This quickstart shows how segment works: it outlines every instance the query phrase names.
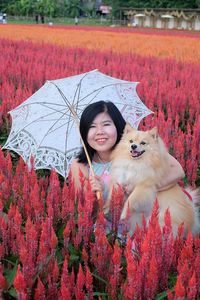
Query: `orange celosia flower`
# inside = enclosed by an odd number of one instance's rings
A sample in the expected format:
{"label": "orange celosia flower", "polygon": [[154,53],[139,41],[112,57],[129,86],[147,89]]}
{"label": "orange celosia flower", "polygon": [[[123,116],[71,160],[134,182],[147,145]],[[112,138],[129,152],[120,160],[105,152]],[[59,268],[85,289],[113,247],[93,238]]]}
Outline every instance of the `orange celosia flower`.
{"label": "orange celosia flower", "polygon": [[6,26],[0,26],[0,38],[3,38],[17,40],[30,40],[34,42],[55,44],[66,47],[76,47],[90,49],[94,50],[98,49],[102,51],[105,50],[110,50],[116,53],[133,53],[145,56],[154,56],[162,58],[174,58],[179,61],[183,61],[199,63],[200,59],[200,54],[199,50],[200,46],[200,40],[198,36],[195,32],[188,35],[186,34],[182,36],[176,32],[175,33],[168,31],[165,34],[160,31],[154,31],[150,32],[145,30],[141,31],[130,31],[122,29],[112,30],[105,27],[105,29],[94,27],[79,27],[79,30],[72,27],[68,27],[54,26],[55,27],[28,25],[15,25],[9,24]]}

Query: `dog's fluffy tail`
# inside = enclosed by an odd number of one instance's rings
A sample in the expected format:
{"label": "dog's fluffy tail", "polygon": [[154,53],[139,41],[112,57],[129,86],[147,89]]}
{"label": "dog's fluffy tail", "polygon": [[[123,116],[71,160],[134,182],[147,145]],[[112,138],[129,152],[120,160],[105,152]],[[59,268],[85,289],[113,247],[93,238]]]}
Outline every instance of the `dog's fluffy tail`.
{"label": "dog's fluffy tail", "polygon": [[195,215],[195,222],[192,231],[193,236],[200,234],[200,189],[192,189],[188,187],[186,190],[190,195],[192,199],[193,206]]}

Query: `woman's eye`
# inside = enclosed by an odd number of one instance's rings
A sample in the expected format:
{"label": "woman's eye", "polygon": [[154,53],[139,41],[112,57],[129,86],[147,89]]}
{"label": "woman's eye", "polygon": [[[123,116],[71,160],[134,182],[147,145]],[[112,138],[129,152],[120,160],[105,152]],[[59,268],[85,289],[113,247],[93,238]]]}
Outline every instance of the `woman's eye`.
{"label": "woman's eye", "polygon": [[105,123],[104,126],[109,126],[111,124],[109,123]]}
{"label": "woman's eye", "polygon": [[133,142],[132,138],[131,140],[129,140],[130,143],[134,143]]}
{"label": "woman's eye", "polygon": [[144,145],[147,143],[143,141],[139,144]]}

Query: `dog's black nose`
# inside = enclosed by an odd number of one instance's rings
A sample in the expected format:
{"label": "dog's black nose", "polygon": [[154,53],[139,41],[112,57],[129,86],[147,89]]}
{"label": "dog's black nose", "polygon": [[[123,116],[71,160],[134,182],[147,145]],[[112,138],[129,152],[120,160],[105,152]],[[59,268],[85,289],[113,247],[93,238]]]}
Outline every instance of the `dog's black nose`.
{"label": "dog's black nose", "polygon": [[137,145],[133,144],[131,146],[132,151],[133,149],[134,151],[137,147]]}

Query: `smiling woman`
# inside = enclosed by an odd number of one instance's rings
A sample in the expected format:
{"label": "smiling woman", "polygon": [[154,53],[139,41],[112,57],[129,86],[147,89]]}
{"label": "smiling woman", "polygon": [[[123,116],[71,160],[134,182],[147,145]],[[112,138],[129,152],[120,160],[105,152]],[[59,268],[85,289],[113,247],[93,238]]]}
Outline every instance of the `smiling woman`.
{"label": "smiling woman", "polygon": [[101,101],[88,105],[83,112],[80,121],[80,133],[89,155],[95,176],[91,176],[91,171],[89,168],[87,158],[84,149],[82,149],[77,157],[72,164],[71,169],[71,173],[74,180],[76,189],[79,189],[81,186],[79,178],[79,168],[85,177],[90,180],[91,186],[93,192],[100,191],[105,199],[107,195],[107,189],[109,182],[109,172],[111,164],[110,161],[110,155],[116,144],[120,141],[125,125],[125,121],[122,116],[117,107],[111,102]]}

